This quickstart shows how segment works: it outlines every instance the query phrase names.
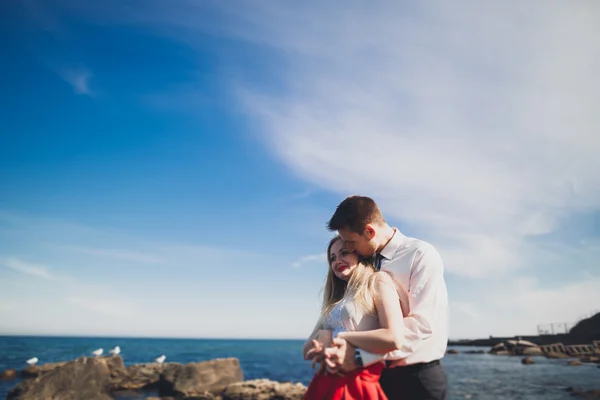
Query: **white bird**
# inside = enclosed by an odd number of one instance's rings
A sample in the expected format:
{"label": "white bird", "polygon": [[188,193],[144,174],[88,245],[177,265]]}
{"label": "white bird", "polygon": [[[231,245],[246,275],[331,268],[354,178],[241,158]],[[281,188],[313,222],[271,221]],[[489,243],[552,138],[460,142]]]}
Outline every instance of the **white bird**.
{"label": "white bird", "polygon": [[32,366],[36,364],[39,361],[37,357],[33,357],[35,358],[32,358],[26,361],[26,363]]}
{"label": "white bird", "polygon": [[161,356],[155,359],[155,360],[158,364],[162,364],[165,361],[166,357],[165,355],[161,355]]}
{"label": "white bird", "polygon": [[92,354],[98,357],[99,356],[103,354],[103,349],[101,348],[99,349],[98,349],[92,352]]}
{"label": "white bird", "polygon": [[116,355],[120,354],[121,350],[119,346],[115,346],[112,350],[109,351],[110,354],[115,355]]}

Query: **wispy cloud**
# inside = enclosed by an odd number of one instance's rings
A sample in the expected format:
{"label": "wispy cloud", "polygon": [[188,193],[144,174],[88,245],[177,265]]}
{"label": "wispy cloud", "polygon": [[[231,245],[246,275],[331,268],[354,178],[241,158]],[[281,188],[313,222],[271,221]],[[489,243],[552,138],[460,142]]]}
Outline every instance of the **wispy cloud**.
{"label": "wispy cloud", "polygon": [[132,302],[126,300],[122,300],[107,298],[97,298],[75,297],[69,297],[64,300],[79,307],[93,312],[98,313],[112,317],[131,317],[135,315],[135,307]]}
{"label": "wispy cloud", "polygon": [[92,97],[96,96],[94,92],[90,87],[90,81],[93,76],[90,70],[84,69],[64,69],[60,74],[63,79],[72,86],[75,94],[82,95],[86,95]]}
{"label": "wispy cloud", "polygon": [[[388,215],[416,226],[439,246],[450,272],[467,277],[484,277],[524,266],[521,254],[538,250],[529,238],[556,231],[570,213],[588,213],[600,209],[600,136],[596,133],[600,122],[600,78],[593,67],[600,62],[600,56],[591,50],[600,38],[600,29],[595,21],[600,14],[597,6],[557,2],[533,2],[540,7],[524,8],[514,1],[499,7],[465,2],[446,7],[436,2],[425,2],[412,9],[395,2],[384,8],[368,8],[353,1],[342,9],[326,6],[308,8],[286,3],[264,3],[264,7],[230,11],[241,22],[234,33],[256,43],[284,50],[290,67],[280,83],[289,90],[279,95],[251,85],[238,85],[241,102],[263,130],[264,139],[275,155],[307,181],[340,194],[364,193],[375,197]],[[268,8],[269,19],[262,18]]]}
{"label": "wispy cloud", "polygon": [[3,259],[0,259],[0,265],[18,272],[40,278],[51,280],[55,280],[56,278],[45,265],[37,264],[24,261],[16,257],[7,257]]}
{"label": "wispy cloud", "polygon": [[295,268],[299,268],[307,264],[316,263],[327,263],[327,258],[326,260],[325,254],[316,254],[312,255],[308,255],[301,257],[294,262],[292,263],[292,267]]}
{"label": "wispy cloud", "polygon": [[88,255],[120,260],[122,260],[140,263],[150,263],[154,264],[159,263],[164,263],[166,259],[153,255],[135,251],[119,249],[99,249],[80,246],[58,245],[54,247],[66,250]]}

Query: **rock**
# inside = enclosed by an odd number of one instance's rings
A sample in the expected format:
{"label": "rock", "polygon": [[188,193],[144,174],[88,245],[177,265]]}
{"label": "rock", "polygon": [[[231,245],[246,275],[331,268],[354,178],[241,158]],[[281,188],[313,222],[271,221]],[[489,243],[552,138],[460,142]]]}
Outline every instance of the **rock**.
{"label": "rock", "polygon": [[578,360],[572,360],[568,362],[568,365],[573,366],[581,366],[582,364],[582,362]]}
{"label": "rock", "polygon": [[524,357],[521,361],[522,364],[527,365],[531,365],[536,363],[530,358],[532,357]]}
{"label": "rock", "polygon": [[16,378],[17,378],[17,371],[13,369],[10,369],[0,372],[0,381],[7,380],[12,380]]}
{"label": "rock", "polygon": [[460,354],[460,351],[455,349],[451,349],[447,350],[446,354]]}
{"label": "rock", "polygon": [[133,390],[157,386],[160,380],[165,367],[173,363],[165,364],[152,363],[154,364],[140,364],[132,365],[127,367],[124,374],[116,376],[112,381],[111,386],[112,390]]}
{"label": "rock", "polygon": [[588,356],[580,358],[580,361],[584,363],[600,363],[600,357],[594,356]]}
{"label": "rock", "polygon": [[[148,397],[144,400],[177,400],[173,397]],[[188,399],[183,399],[186,400]]]}
{"label": "rock", "polygon": [[544,356],[543,350],[538,347],[527,347],[523,349],[521,353],[522,355],[531,356]]}
{"label": "rock", "polygon": [[110,391],[110,393],[111,397],[121,399],[138,399],[143,395],[139,392],[134,390],[118,390],[116,391]]}
{"label": "rock", "polygon": [[57,368],[64,366],[67,362],[59,362],[57,363],[51,363],[40,365],[35,365],[29,366],[25,368],[21,371],[21,378],[34,378],[51,371]]}
{"label": "rock", "polygon": [[481,350],[473,350],[469,351],[466,351],[465,354],[485,354],[485,351]]}
{"label": "rock", "polygon": [[495,345],[491,348],[490,352],[494,353],[500,351],[506,350],[506,344],[503,342],[502,342]]}
{"label": "rock", "polygon": [[509,351],[505,350],[499,350],[501,351],[497,351],[490,354],[501,356],[507,355],[511,355],[511,353]]}
{"label": "rock", "polygon": [[44,400],[48,399],[77,400],[81,399],[92,400],[110,400],[111,398],[106,391],[106,387],[110,380],[110,372],[107,362],[102,359],[83,357],[70,362],[66,363],[47,372],[39,374],[37,377],[23,381],[8,393],[6,400]]}
{"label": "rock", "polygon": [[560,359],[569,358],[569,356],[563,353],[549,352],[545,354],[547,358],[554,359]]}
{"label": "rock", "polygon": [[[148,397],[144,400],[177,400],[173,397]],[[186,400],[188,399],[183,399]]]}
{"label": "rock", "polygon": [[206,396],[206,392],[217,394],[221,392],[228,386],[234,383],[243,381],[243,374],[238,359],[234,358],[229,358],[225,359],[218,359],[197,363],[192,363],[184,365],[172,364],[165,366],[158,389],[161,396],[187,397],[198,396]]}
{"label": "rock", "polygon": [[229,385],[222,394],[222,400],[269,400],[273,399],[282,400],[302,400],[307,388],[300,383],[295,384],[289,383],[282,383],[271,381],[267,379],[254,380],[246,381]]}
{"label": "rock", "polygon": [[585,391],[578,389],[570,387],[569,386],[566,390],[566,391],[571,392],[572,396],[576,396],[580,398],[592,400],[600,400],[600,389],[595,390]]}

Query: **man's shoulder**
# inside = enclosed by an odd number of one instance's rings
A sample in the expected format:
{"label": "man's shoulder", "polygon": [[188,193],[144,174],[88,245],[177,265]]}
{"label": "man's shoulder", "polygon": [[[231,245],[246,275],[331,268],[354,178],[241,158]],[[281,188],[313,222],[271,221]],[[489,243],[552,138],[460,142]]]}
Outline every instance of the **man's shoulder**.
{"label": "man's shoulder", "polygon": [[433,244],[424,240],[412,237],[404,236],[402,246],[405,249],[412,250],[418,253],[422,254],[430,252],[433,252],[437,253],[437,251]]}

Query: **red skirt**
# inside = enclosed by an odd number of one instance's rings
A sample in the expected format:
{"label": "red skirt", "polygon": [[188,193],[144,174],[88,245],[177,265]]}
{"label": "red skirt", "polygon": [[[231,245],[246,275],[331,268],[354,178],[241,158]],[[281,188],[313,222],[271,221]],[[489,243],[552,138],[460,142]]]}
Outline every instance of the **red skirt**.
{"label": "red skirt", "polygon": [[347,373],[342,376],[326,374],[328,373],[315,374],[304,396],[304,400],[388,400],[379,383],[379,379],[384,367],[383,363],[377,363],[370,366]]}

